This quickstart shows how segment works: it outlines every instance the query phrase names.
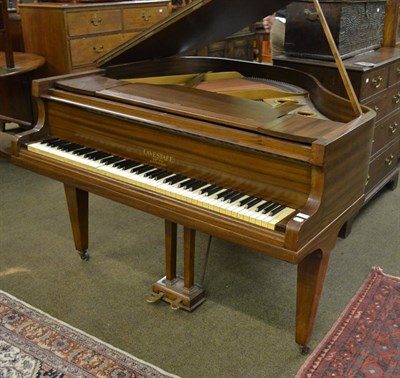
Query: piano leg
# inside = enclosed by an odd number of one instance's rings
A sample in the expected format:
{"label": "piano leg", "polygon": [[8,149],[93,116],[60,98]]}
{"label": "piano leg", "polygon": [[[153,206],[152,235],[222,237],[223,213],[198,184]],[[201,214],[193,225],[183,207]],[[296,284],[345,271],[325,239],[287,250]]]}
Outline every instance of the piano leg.
{"label": "piano leg", "polygon": [[309,351],[308,343],[310,339],[321,295],[330,255],[330,250],[327,251],[317,250],[307,256],[298,264],[297,272],[297,294],[296,317],[296,341],[301,347],[302,354],[307,354]]}
{"label": "piano leg", "polygon": [[176,275],[177,237],[177,224],[167,220],[165,221],[166,245],[166,276],[153,284],[152,288],[153,292],[152,296],[146,300],[151,303],[161,299],[171,304],[171,308],[175,310],[180,308],[188,311],[192,311],[205,301],[205,293],[202,287],[194,283],[194,267],[195,245],[195,235],[196,231],[190,228],[184,227],[184,277],[182,278]]}
{"label": "piano leg", "polygon": [[75,246],[82,260],[89,260],[89,255],[87,251],[88,247],[88,192],[82,190],[70,185],[65,184],[64,186],[72,230]]}

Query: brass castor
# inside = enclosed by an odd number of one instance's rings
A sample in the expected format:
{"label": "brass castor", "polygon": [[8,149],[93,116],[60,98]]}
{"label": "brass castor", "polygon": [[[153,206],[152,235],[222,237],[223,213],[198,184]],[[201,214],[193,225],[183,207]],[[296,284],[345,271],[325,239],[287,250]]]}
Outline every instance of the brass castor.
{"label": "brass castor", "polygon": [[90,257],[89,253],[86,251],[80,251],[79,254],[80,258],[85,261],[88,261]]}
{"label": "brass castor", "polygon": [[302,355],[307,355],[309,354],[311,349],[310,348],[309,346],[300,346],[300,351]]}

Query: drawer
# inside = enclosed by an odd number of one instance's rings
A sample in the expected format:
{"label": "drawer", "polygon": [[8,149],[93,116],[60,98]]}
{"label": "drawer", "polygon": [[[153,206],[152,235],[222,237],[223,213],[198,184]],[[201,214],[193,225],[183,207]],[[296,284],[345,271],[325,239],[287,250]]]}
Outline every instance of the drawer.
{"label": "drawer", "polygon": [[373,155],[382,149],[387,145],[393,142],[396,138],[400,138],[400,112],[396,112],[396,113],[387,118],[386,118],[381,122],[379,122],[375,127],[372,148],[372,155]]}
{"label": "drawer", "polygon": [[119,34],[99,36],[79,39],[70,40],[71,63],[73,67],[76,66],[88,64],[94,62],[105,54],[128,40],[139,33],[125,33],[123,34]]}
{"label": "drawer", "polygon": [[389,70],[387,65],[379,69],[375,69],[368,71],[362,75],[360,84],[360,88],[359,99],[365,99],[378,93],[386,89],[388,85],[389,81]]}
{"label": "drawer", "polygon": [[149,6],[145,7],[137,7],[123,10],[123,20],[124,30],[145,29],[167,17],[170,13],[170,8],[167,6]]}
{"label": "drawer", "polygon": [[67,34],[71,37],[92,34],[111,32],[117,32],[122,30],[121,10],[115,10],[99,11],[93,10],[89,12],[72,12],[66,14],[67,22]]}
{"label": "drawer", "polygon": [[382,182],[382,181],[397,169],[398,149],[398,143],[394,143],[375,158],[371,162],[369,168],[368,181],[366,187],[366,193],[367,193]]}
{"label": "drawer", "polygon": [[400,84],[397,85],[392,87],[364,102],[364,106],[365,105],[375,110],[377,114],[376,121],[378,121],[393,112],[400,108]]}
{"label": "drawer", "polygon": [[389,86],[396,84],[398,82],[400,82],[400,61],[399,61],[392,63],[389,68]]}

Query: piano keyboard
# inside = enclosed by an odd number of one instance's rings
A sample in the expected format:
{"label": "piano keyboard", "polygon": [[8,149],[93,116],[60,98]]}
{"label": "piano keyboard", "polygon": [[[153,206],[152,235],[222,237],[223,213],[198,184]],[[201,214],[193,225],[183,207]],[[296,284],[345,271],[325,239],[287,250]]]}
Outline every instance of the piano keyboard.
{"label": "piano keyboard", "polygon": [[51,138],[44,141],[27,145],[28,150],[43,155],[116,179],[126,182],[133,185],[220,213],[263,227],[273,230],[279,222],[295,212],[296,210],[274,202],[243,193],[204,181],[195,179],[160,168],[155,167],[81,145],[57,138]]}

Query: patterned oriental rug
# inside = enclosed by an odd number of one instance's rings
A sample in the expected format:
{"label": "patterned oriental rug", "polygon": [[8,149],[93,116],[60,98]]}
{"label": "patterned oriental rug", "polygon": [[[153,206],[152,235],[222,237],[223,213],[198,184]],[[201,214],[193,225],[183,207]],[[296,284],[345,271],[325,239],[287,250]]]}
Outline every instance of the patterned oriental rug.
{"label": "patterned oriental rug", "polygon": [[93,377],[137,378],[142,377],[160,378],[169,377],[177,377],[161,370],[78,330],[32,307],[10,295],[0,291],[0,377],[36,378],[43,377],[60,378]]}
{"label": "patterned oriental rug", "polygon": [[338,320],[321,343],[305,362],[297,374],[295,378],[331,378],[336,377],[391,378],[400,377],[400,278],[384,274],[380,268],[373,268],[367,279],[346,308]]}

